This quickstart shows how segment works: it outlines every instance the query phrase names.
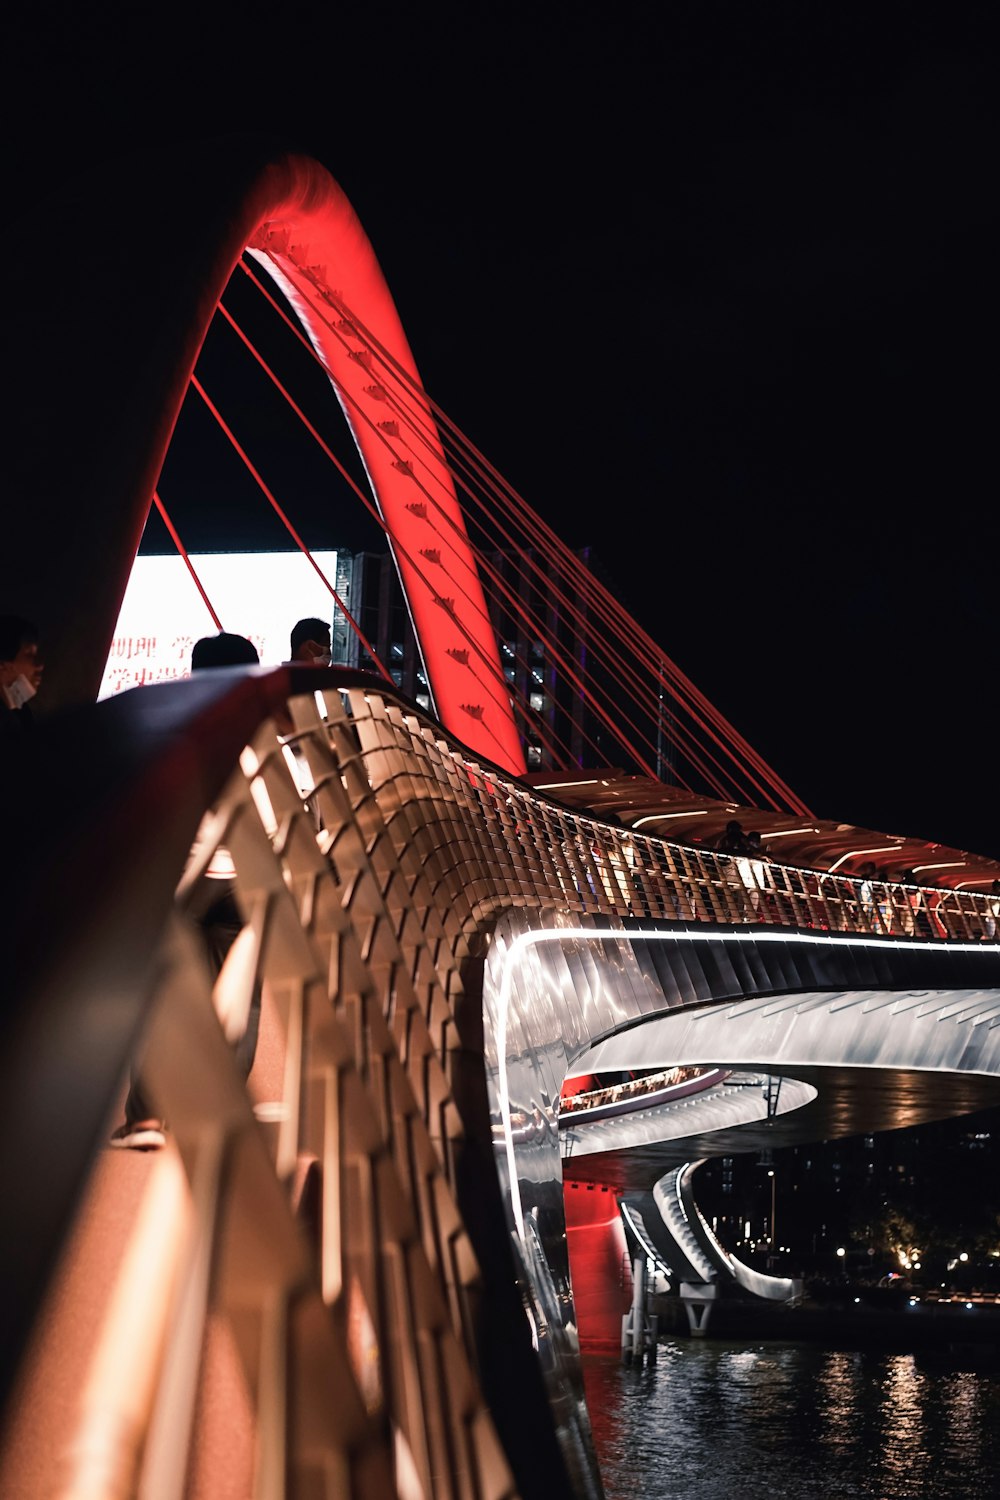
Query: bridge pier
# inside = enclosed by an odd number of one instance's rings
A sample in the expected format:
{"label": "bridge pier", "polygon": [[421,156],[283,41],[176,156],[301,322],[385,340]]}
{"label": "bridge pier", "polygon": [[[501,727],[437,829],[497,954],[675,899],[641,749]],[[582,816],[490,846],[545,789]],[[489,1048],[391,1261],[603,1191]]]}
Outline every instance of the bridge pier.
{"label": "bridge pier", "polygon": [[687,1314],[689,1330],[693,1337],[704,1337],[707,1333],[712,1307],[719,1296],[719,1287],[715,1282],[697,1283],[682,1282],[679,1287],[679,1295]]}
{"label": "bridge pier", "polygon": [[580,1344],[586,1351],[612,1355],[619,1345],[622,1319],[629,1305],[629,1290],[623,1268],[628,1262],[628,1251],[616,1193],[605,1184],[570,1181],[564,1184],[563,1201],[573,1299]]}
{"label": "bridge pier", "polygon": [[647,1259],[644,1251],[639,1251],[633,1262],[633,1295],[630,1310],[622,1316],[621,1349],[622,1360],[625,1365],[637,1364],[641,1366],[644,1360],[653,1363],[656,1358],[658,1333],[658,1317],[648,1312],[648,1292]]}

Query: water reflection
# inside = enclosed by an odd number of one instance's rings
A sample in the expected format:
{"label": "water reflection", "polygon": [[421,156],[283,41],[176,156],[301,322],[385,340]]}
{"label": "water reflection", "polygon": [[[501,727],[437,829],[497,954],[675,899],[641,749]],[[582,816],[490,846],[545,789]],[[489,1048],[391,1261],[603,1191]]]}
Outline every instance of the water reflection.
{"label": "water reflection", "polygon": [[732,1344],[709,1339],[663,1345],[655,1367],[628,1371],[615,1360],[588,1360],[585,1366],[587,1396],[608,1500],[727,1500],[737,1494],[749,1500],[828,1500],[831,1495],[869,1500],[994,1500],[1000,1492],[1000,1375],[937,1365],[925,1369],[912,1355],[824,1350],[810,1345]]}
{"label": "water reflection", "polygon": [[894,1493],[902,1493],[901,1486],[908,1481],[912,1485],[924,1484],[933,1462],[932,1447],[946,1435],[929,1430],[936,1425],[929,1409],[932,1405],[926,1377],[917,1370],[912,1356],[900,1354],[886,1360],[886,1367],[880,1383],[877,1438],[880,1444],[882,1465],[894,1482]]}

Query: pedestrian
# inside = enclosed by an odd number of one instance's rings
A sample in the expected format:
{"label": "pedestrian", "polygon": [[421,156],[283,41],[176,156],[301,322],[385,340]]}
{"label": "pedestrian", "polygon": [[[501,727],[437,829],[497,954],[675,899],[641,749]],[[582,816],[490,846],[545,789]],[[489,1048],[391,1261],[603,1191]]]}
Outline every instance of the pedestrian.
{"label": "pedestrian", "polygon": [[312,617],[300,620],[292,628],[290,640],[290,662],[308,665],[331,665],[331,627],[320,618]]}
{"label": "pedestrian", "polygon": [[[235,871],[228,850],[219,845],[187,902],[201,932],[213,978],[217,977],[229,951],[245,925],[235,897]],[[125,1122],[110,1136],[111,1147],[152,1151],[165,1145],[166,1122],[157,1117],[144,1091],[141,1079],[134,1071],[125,1105]],[[245,637],[224,633],[197,641],[192,651],[192,673],[233,666],[260,664],[257,649]],[[260,1015],[261,991],[259,978],[254,984],[245,1028],[234,1049],[244,1081],[249,1075],[255,1055]]]}
{"label": "pedestrian", "polygon": [[4,745],[22,742],[32,733],[34,725],[30,702],[36,696],[41,685],[44,667],[39,645],[39,631],[33,623],[15,614],[0,615],[0,742]]}

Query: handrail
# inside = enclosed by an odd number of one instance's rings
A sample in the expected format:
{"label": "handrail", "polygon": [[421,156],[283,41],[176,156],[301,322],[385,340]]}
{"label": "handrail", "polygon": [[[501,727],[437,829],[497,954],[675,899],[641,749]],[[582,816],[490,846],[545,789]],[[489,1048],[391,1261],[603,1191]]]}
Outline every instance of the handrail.
{"label": "handrail", "polygon": [[663,1258],[650,1235],[640,1210],[636,1205],[623,1200],[619,1204],[620,1215],[626,1227],[630,1231],[655,1275],[659,1275],[666,1283],[668,1292],[670,1279],[675,1274],[672,1268]]}
{"label": "handrail", "polygon": [[714,1279],[717,1268],[694,1232],[681,1190],[681,1180],[686,1167],[680,1167],[672,1170],[653,1185],[652,1196],[666,1228],[680,1253],[686,1258],[689,1270],[682,1280],[708,1282]]}
{"label": "handrail", "polygon": [[[481,1109],[482,1055],[462,1006],[464,965],[500,915],[517,907],[689,924],[753,923],[918,937],[925,917],[936,940],[988,935],[984,897],[919,891],[910,928],[895,888],[779,867],[749,886],[738,860],[633,833],[569,811],[472,756],[408,703],[361,673],[335,669],[231,670],[137,691],[55,719],[4,770],[27,793],[9,809],[10,928],[21,939],[11,961],[0,1065],[0,1154],[5,1209],[19,1234],[0,1237],[5,1296],[0,1395],[7,1396],[130,1057],[145,1034],[147,1079],[204,1205],[196,1216],[205,1245],[227,1244],[214,1297],[247,1335],[241,1351],[255,1369],[263,1348],[272,1351],[256,1386],[268,1473],[294,1466],[298,1442],[370,1454],[371,1493],[392,1493],[408,1463],[430,1496],[476,1486],[485,1498],[513,1491],[477,1382],[480,1271],[458,1205],[458,1183],[480,1126],[489,1152],[489,1119]],[[220,844],[229,849],[256,967],[280,1021],[286,1054],[283,1095],[270,1126],[256,1122],[212,1007],[212,981],[186,915],[193,877],[182,878],[197,833],[202,861]],[[569,1494],[527,1350],[517,1370],[501,1435],[524,1493]],[[291,1431],[280,1410],[299,1368],[322,1369],[341,1395],[336,1414],[316,1408]],[[296,1163],[314,1161],[324,1182],[315,1254],[294,1211]],[[446,1395],[420,1351],[430,1339],[448,1376]],[[270,1227],[265,1249],[254,1250],[261,1213]],[[252,983],[252,967],[215,985]],[[146,1442],[143,1463],[165,1446]]]}
{"label": "handrail", "polygon": [[[221,791],[246,742],[304,678],[286,670],[270,673],[221,672],[151,694],[139,692],[54,717],[4,762],[6,784],[25,789],[6,808],[8,922],[18,937],[9,961],[0,1070],[0,1169],[5,1208],[20,1233],[0,1237],[0,1284],[6,1288],[0,1333],[0,1401],[6,1394],[16,1361],[105,1123],[108,1103],[128,1063],[151,1001],[149,965],[171,910],[174,892],[203,813]],[[36,1191],[40,1173],[48,1185],[43,1202]]]}
{"label": "handrail", "polygon": [[[3,1236],[5,1397],[18,1374],[18,1360],[139,1031],[146,1028],[144,1085],[166,1118],[201,1210],[202,1264],[215,1264],[214,1305],[231,1314],[256,1395],[258,1493],[278,1495],[298,1452],[361,1468],[354,1493],[377,1497],[404,1492],[414,1469],[425,1494],[511,1495],[514,1489],[473,1375],[472,1304],[477,1280],[476,1263],[421,1115],[436,1115],[437,1135],[455,1138],[454,1107],[417,1013],[406,1028],[426,1101],[417,1103],[378,1006],[363,1018],[365,1058],[386,1060],[375,1099],[344,1029],[315,990],[316,963],[288,885],[308,870],[328,881],[335,867],[322,853],[313,822],[289,776],[273,724],[322,687],[339,709],[343,674],[297,668],[270,673],[220,673],[65,716],[41,731],[31,753],[5,769],[44,771],[77,746],[83,795],[71,780],[60,818],[43,808],[25,857],[14,922],[33,939],[48,925],[48,944],[20,950],[2,1058],[4,1207],[20,1234]],[[154,1261],[142,1218],[85,1381],[76,1427],[63,1438],[53,1486],[62,1495],[127,1495],[151,1482],[160,1493],[183,1493],[185,1441],[175,1424],[193,1399],[202,1338],[190,1339],[190,1317],[164,1317],[183,1260],[185,1232],[160,1232]],[[186,928],[176,928],[173,895],[199,823],[209,846],[228,843],[246,916],[260,930],[259,971],[286,1031],[285,1090],[272,1160],[212,1008],[207,964]],[[324,1142],[323,1233],[315,1269],[291,1199],[293,1166]],[[325,926],[340,927],[341,962],[356,973],[337,998],[367,1008],[360,945],[332,905]],[[387,1255],[402,1328],[390,1332],[378,1265]],[[318,1087],[327,1104],[319,1109],[319,1142],[296,1103]],[[30,1153],[11,1100],[35,1092]],[[115,1361],[116,1328],[133,1330],[132,1361]],[[175,1324],[167,1344],[139,1318],[147,1307],[157,1313],[155,1329]],[[126,1269],[144,1261],[156,1278],[151,1308],[150,1287]],[[310,751],[330,762],[325,725]],[[336,788],[316,780],[316,800],[336,800]],[[56,821],[68,858],[52,860]],[[159,1442],[165,1407],[173,1407],[173,1430]],[[403,1015],[405,985],[397,975],[394,998]],[[292,1385],[299,1391],[294,1420],[286,1407]],[[75,1061],[72,1080],[60,1079],[68,1053]]]}
{"label": "handrail", "polygon": [[[665,1071],[622,1082],[595,1090],[585,1091],[560,1098],[559,1111],[560,1123],[585,1123],[617,1117],[680,1099],[715,1087],[729,1077],[729,1070],[675,1067]],[[570,1115],[577,1117],[570,1122]]]}

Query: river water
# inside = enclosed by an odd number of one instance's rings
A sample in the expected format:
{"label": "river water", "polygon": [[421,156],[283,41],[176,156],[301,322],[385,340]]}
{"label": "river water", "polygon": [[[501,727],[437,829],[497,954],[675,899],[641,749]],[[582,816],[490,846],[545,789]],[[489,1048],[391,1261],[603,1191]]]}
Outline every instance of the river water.
{"label": "river water", "polygon": [[708,1339],[661,1344],[656,1365],[640,1370],[625,1369],[616,1359],[588,1360],[584,1366],[588,1399],[607,1500],[802,1500],[995,1500],[1000,1494],[1000,1370],[983,1371],[909,1354],[825,1349],[800,1343],[739,1343]]}

